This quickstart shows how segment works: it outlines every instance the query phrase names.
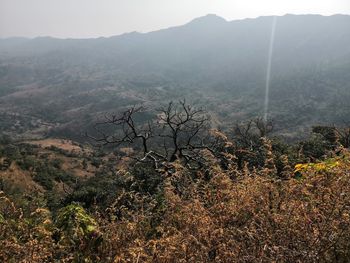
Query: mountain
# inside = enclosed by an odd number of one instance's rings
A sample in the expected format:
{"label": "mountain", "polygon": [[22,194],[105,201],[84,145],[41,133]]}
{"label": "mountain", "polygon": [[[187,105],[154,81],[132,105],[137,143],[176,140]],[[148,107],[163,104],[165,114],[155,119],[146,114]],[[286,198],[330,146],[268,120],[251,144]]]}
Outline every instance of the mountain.
{"label": "mountain", "polygon": [[[59,39],[48,37],[29,39],[22,38],[0,39],[0,124],[5,132],[15,132],[24,136],[49,133],[77,139],[80,132],[84,132],[99,115],[105,112],[117,111],[135,103],[153,107],[170,100],[185,98],[195,104],[205,105],[211,114],[216,125],[226,127],[233,123],[263,115],[267,68],[273,17],[228,21],[215,15],[208,15],[196,19],[184,25],[147,33],[134,32],[108,38],[86,39]],[[272,57],[269,115],[276,122],[276,132],[288,139],[300,137],[301,132],[317,124],[339,124],[349,120],[350,105],[350,15],[321,16],[317,15],[286,15],[277,18]]]}

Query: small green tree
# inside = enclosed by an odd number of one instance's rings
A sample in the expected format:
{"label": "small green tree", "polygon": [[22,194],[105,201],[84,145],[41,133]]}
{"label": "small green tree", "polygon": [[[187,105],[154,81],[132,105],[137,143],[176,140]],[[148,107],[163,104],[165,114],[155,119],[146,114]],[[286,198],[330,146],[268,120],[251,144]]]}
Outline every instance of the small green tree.
{"label": "small green tree", "polygon": [[61,238],[61,242],[73,245],[80,245],[83,243],[88,243],[94,238],[98,237],[99,234],[96,221],[87,213],[83,207],[77,204],[73,203],[59,210],[56,220],[56,225],[60,232]]}

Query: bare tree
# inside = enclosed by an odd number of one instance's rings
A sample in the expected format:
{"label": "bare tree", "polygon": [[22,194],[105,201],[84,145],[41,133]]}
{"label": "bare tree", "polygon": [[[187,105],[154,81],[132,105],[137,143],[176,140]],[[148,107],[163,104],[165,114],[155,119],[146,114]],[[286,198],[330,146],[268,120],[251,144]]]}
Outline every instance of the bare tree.
{"label": "bare tree", "polygon": [[233,130],[233,136],[235,140],[239,145],[237,146],[244,147],[242,148],[253,150],[254,145],[261,140],[260,139],[260,138],[268,136],[269,133],[271,133],[274,127],[273,122],[272,120],[268,120],[266,121],[262,118],[257,118],[254,120],[249,120],[248,122],[241,124],[236,124]]}
{"label": "bare tree", "polygon": [[[149,141],[154,135],[154,130],[153,123],[149,122],[145,124],[139,124],[135,122],[135,116],[139,113],[141,113],[145,108],[135,106],[118,115],[110,115],[106,114],[103,121],[99,122],[94,125],[94,130],[97,135],[95,136],[87,135],[92,139],[98,143],[102,145],[114,145],[117,147],[123,145],[132,145],[136,144],[141,145],[143,154],[141,159],[138,160],[140,161],[152,160],[155,164],[159,161],[157,160],[166,158],[162,156],[158,156],[159,154],[149,150]],[[112,129],[112,133],[107,131]]]}
{"label": "bare tree", "polygon": [[255,139],[254,137],[255,137],[252,131],[253,123],[253,121],[251,120],[244,124],[236,124],[233,130],[233,135],[240,147],[252,150]]}
{"label": "bare tree", "polygon": [[350,123],[345,121],[343,121],[343,125],[340,127],[336,127],[335,130],[339,139],[340,143],[346,148],[350,148]]}
{"label": "bare tree", "polygon": [[194,163],[201,166],[204,160],[200,152],[205,149],[215,153],[214,147],[219,143],[212,139],[209,132],[210,126],[210,119],[207,113],[201,108],[190,107],[185,100],[176,103],[170,102],[168,105],[157,110],[157,116],[155,121],[144,123],[137,122],[135,116],[145,110],[141,107],[133,107],[119,115],[105,115],[103,121],[94,125],[96,136],[88,136],[101,145],[114,145],[118,146],[125,145],[132,145],[142,147],[142,154],[134,158],[140,162],[152,162],[154,167],[158,168],[160,164],[172,162],[179,160],[188,166]]}
{"label": "bare tree", "polygon": [[184,101],[181,101],[176,105],[170,101],[169,106],[159,109],[159,118],[158,123],[162,131],[160,137],[165,138],[164,143],[170,146],[171,152],[167,151],[167,156],[169,161],[172,162],[178,159],[184,159],[189,161],[195,158],[194,153],[196,150],[203,149],[208,147],[205,142],[206,137],[204,132],[209,130],[209,117],[203,109],[199,108],[200,109],[193,108]]}
{"label": "bare tree", "polygon": [[255,125],[259,132],[259,136],[261,137],[265,137],[270,133],[272,132],[274,128],[273,121],[271,120],[263,120],[265,119],[260,117],[254,120]]}
{"label": "bare tree", "polygon": [[274,127],[272,119],[266,121],[262,118],[257,118],[242,124],[236,124],[233,130],[233,138],[236,144],[235,154],[237,158],[238,169],[242,169],[245,161],[246,161],[252,164],[263,164],[263,160],[260,160],[258,153],[261,151],[261,138],[267,137],[269,133],[271,133]]}
{"label": "bare tree", "polygon": [[336,129],[338,134],[339,134],[341,144],[346,148],[350,148],[350,127],[346,127],[348,128],[338,128]]}

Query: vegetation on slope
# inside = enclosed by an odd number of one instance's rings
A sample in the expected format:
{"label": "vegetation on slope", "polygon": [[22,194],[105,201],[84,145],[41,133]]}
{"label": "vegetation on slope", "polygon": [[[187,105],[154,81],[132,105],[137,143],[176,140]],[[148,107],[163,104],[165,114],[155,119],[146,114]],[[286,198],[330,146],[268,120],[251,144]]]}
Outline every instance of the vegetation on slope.
{"label": "vegetation on slope", "polygon": [[[215,116],[217,124],[226,127],[232,122],[249,119],[263,113],[266,81],[266,68],[273,17],[263,17],[229,22],[214,16],[207,16],[182,26],[144,34],[133,33],[115,37],[84,40],[67,40],[48,38],[0,40],[0,126],[9,134],[17,134],[25,138],[49,135],[83,141],[82,132],[95,120],[97,115],[137,104],[155,107],[170,99],[191,98],[193,103],[204,105]],[[305,129],[315,125],[334,123],[338,125],[347,120],[350,113],[348,102],[350,98],[350,63],[350,15],[336,15],[327,17],[315,15],[287,15],[278,18],[272,62],[269,114],[276,122],[277,131],[291,140],[306,135]]]}
{"label": "vegetation on slope", "polygon": [[[8,161],[14,162],[39,184],[43,186],[42,193],[12,191],[3,177],[1,186],[0,209],[0,261],[7,262],[316,262],[348,262],[350,258],[350,183],[350,154],[345,145],[347,141],[334,127],[315,127],[313,137],[297,145],[287,145],[276,139],[266,137],[267,127],[262,132],[257,128],[246,128],[250,125],[262,128],[258,120],[246,126],[238,126],[232,136],[227,136],[218,131],[210,133],[221,142],[221,155],[204,148],[195,152],[201,161],[201,166],[189,166],[185,158],[170,159],[155,167],[153,162],[126,161],[116,166],[117,160],[105,153],[91,152],[91,156],[75,155],[69,158],[79,158],[82,171],[86,166],[96,165],[95,175],[87,178],[72,174],[73,178],[61,176],[67,173],[59,161],[46,161],[44,166],[35,146],[3,140],[1,148],[1,162],[3,171],[9,171]],[[46,181],[36,180],[36,175],[43,171],[53,184],[48,187]],[[65,191],[59,191],[60,186],[56,181],[62,181]],[[134,160],[138,160],[139,152],[134,152]],[[56,150],[57,157],[61,157],[62,152]]]}

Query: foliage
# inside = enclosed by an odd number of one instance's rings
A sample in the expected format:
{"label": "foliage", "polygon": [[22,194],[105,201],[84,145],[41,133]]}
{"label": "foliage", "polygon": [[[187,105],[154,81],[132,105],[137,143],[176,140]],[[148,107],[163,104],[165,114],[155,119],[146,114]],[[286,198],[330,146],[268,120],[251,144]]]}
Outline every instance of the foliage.
{"label": "foliage", "polygon": [[348,262],[350,258],[350,216],[349,212],[350,200],[350,184],[350,154],[344,150],[341,155],[321,162],[306,165],[300,164],[295,167],[304,175],[302,180],[294,180],[292,174],[286,180],[274,179],[262,169],[253,172],[239,171],[233,168],[223,170],[218,163],[213,162],[208,171],[199,171],[195,174],[178,163],[174,164],[171,176],[166,176],[157,193],[152,196],[125,189],[117,194],[114,200],[104,212],[90,214],[79,204],[73,203],[61,208],[52,220],[50,210],[35,207],[32,213],[24,214],[3,194],[0,213],[3,218],[0,226],[2,233],[0,240],[0,259],[6,262],[45,262],[49,261],[72,262],[206,262],[303,262]]}
{"label": "foliage", "polygon": [[87,241],[95,234],[97,233],[97,225],[95,221],[92,217],[87,214],[83,207],[77,204],[71,204],[61,209],[60,210],[56,218],[56,225],[59,229],[63,235],[60,240],[62,241],[71,242],[75,244],[83,241],[81,240]]}
{"label": "foliage", "polygon": [[328,171],[338,166],[339,166],[340,162],[339,163],[339,158],[330,158],[332,159],[328,159],[322,162],[317,163],[313,163],[297,164],[296,163],[294,171],[295,173],[302,172],[306,172],[309,170],[314,170],[318,172],[323,171]]}
{"label": "foliage", "polygon": [[[16,151],[15,163],[35,180],[46,188],[39,194],[21,192],[7,187],[11,183],[6,181],[0,185],[5,190],[0,195],[0,262],[202,262],[349,262],[350,258],[350,184],[350,152],[343,147],[329,144],[322,134],[313,134],[309,140],[296,145],[289,145],[275,138],[268,138],[256,132],[231,137],[218,130],[209,130],[210,135],[216,144],[215,152],[204,148],[197,152],[203,163],[201,167],[194,169],[181,159],[169,160],[157,168],[150,163],[128,161],[116,168],[114,155],[93,153],[75,160],[76,167],[89,170],[94,159],[100,162],[100,167],[93,176],[85,179],[75,177],[65,170],[60,152],[50,156],[46,151],[42,154],[30,147],[14,143],[8,144],[13,151],[6,151],[4,158]],[[244,143],[244,135],[253,140],[252,148]],[[81,165],[83,160],[87,160],[85,168]],[[2,173],[11,173],[12,167]],[[63,189],[56,187],[61,181]]]}

